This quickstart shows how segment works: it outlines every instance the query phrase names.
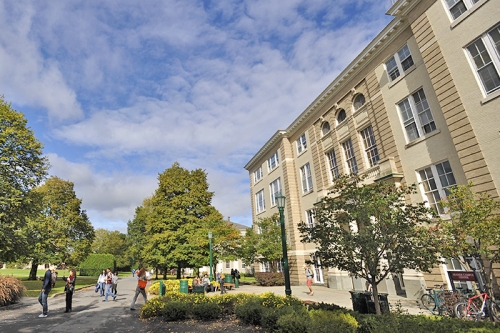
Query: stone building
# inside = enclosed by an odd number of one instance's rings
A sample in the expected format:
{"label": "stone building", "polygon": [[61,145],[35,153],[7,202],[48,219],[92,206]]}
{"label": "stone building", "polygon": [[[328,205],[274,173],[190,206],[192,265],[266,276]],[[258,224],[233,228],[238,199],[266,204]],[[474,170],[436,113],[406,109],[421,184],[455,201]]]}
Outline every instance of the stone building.
{"label": "stone building", "polygon": [[[314,225],[313,205],[327,195],[336,176],[341,173],[368,174],[368,181],[375,182],[383,179],[397,183],[419,183],[419,193],[410,197],[413,202],[427,201],[430,206],[439,210],[436,202],[445,195],[445,189],[451,185],[473,182],[475,190],[498,198],[500,181],[500,4],[495,0],[395,0],[387,13],[394,18],[327,88],[294,120],[286,130],[278,130],[245,166],[250,175],[251,196],[254,221],[278,212],[273,196],[280,192],[287,197],[285,217],[292,285],[306,283],[301,268],[306,260],[316,261],[315,282],[339,289],[364,289],[362,282],[337,269],[320,268],[320,258],[311,257],[314,245],[301,243],[297,225],[302,221]],[[380,285],[381,292],[405,294],[410,298],[417,298],[426,287],[441,282],[450,284],[447,270],[462,270],[458,263],[448,260],[428,275],[407,269],[401,276],[393,276]],[[264,269],[256,265],[256,271]]]}

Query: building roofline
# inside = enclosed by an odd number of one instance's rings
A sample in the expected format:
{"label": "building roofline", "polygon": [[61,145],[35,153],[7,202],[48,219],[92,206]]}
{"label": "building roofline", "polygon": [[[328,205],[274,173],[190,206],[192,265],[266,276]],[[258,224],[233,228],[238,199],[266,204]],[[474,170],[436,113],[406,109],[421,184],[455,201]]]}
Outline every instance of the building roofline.
{"label": "building roofline", "polygon": [[278,140],[286,136],[286,131],[280,130],[278,130],[263,146],[252,158],[244,167],[246,170],[250,171],[250,169],[256,161],[262,157],[267,151],[270,147],[274,145]]}

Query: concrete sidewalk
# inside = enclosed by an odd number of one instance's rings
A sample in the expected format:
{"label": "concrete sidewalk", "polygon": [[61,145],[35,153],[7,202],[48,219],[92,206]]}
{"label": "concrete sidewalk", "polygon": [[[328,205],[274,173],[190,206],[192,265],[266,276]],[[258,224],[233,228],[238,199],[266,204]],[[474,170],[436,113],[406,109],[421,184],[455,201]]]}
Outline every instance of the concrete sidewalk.
{"label": "concrete sidewalk", "polygon": [[[0,308],[0,332],[21,332],[25,333],[45,331],[52,332],[70,332],[74,333],[130,331],[143,332],[147,330],[147,324],[139,320],[139,311],[131,311],[130,306],[135,290],[137,279],[130,277],[120,278],[118,284],[118,294],[115,302],[110,297],[108,302],[102,302],[103,298],[94,292],[94,286],[75,291],[73,298],[73,312],[65,314],[65,293],[59,294],[49,298],[48,302],[49,310],[48,318],[37,318],[43,310],[36,297],[22,299],[20,303]],[[335,290],[320,286],[313,286],[314,296],[307,296],[308,290],[306,286],[291,286],[292,294],[300,299],[318,302],[333,303],[352,310],[352,303],[349,291]],[[274,287],[265,287],[250,285],[240,285],[239,288],[228,290],[228,293],[238,293],[243,292],[257,294],[272,292],[278,295],[285,295],[284,286]],[[400,297],[390,297],[389,302],[393,307],[399,301],[404,309],[411,314],[426,313],[419,309],[416,302]],[[141,306],[143,301],[139,295],[136,305],[137,310]]]}

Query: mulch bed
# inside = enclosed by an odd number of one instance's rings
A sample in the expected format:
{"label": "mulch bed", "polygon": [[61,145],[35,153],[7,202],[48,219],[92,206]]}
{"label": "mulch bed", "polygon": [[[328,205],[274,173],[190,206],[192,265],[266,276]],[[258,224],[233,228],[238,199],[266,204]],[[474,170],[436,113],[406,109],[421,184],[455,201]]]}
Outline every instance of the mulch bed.
{"label": "mulch bed", "polygon": [[157,317],[147,321],[146,324],[146,330],[143,332],[152,333],[170,332],[175,333],[189,333],[212,332],[230,332],[253,333],[259,332],[260,333],[264,332],[261,327],[241,324],[235,316],[230,316],[216,321],[205,321],[191,320],[172,322],[167,322]]}

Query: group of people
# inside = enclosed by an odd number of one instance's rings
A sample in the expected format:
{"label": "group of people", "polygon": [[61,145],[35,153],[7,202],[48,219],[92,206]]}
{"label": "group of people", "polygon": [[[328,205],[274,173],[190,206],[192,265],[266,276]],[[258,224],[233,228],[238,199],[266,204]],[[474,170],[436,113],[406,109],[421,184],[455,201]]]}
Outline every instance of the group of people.
{"label": "group of people", "polygon": [[203,286],[205,292],[209,292],[211,289],[211,283],[209,278],[206,273],[203,278],[195,277],[193,280],[192,285],[193,287],[198,286]]}
{"label": "group of people", "polygon": [[[51,271],[49,265],[45,263],[45,272],[44,276],[42,280],[42,289],[39,296],[38,300],[42,307],[42,314],[38,315],[41,319],[47,317],[49,311],[48,308],[48,295],[53,287],[55,286],[55,282],[57,277],[53,278],[54,274]],[[76,281],[76,272],[74,269],[70,269],[69,277],[63,279],[65,282],[65,289],[64,289],[66,296],[65,300],[66,304],[66,308],[65,313],[72,312],[72,299],[75,287]]]}
{"label": "group of people", "polygon": [[104,268],[98,278],[96,286],[96,292],[100,291],[101,296],[105,297],[104,301],[108,302],[108,297],[110,294],[113,298],[113,300],[116,300],[117,288],[118,278],[118,274],[116,271],[112,273],[110,268],[107,268],[105,271]]}

